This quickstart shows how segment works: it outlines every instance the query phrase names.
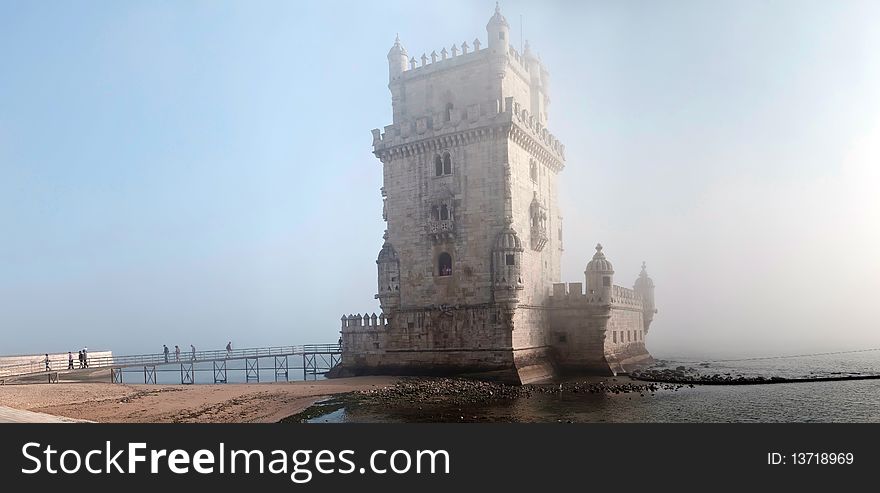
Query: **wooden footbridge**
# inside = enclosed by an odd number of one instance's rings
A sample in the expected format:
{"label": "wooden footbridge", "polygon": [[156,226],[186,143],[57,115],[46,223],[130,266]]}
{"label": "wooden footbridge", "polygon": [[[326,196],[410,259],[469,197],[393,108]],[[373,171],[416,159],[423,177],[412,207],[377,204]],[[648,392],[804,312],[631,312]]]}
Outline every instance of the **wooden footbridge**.
{"label": "wooden footbridge", "polygon": [[[33,371],[33,363],[0,368],[8,375],[29,375],[45,373],[50,383],[58,381],[58,375],[92,371],[103,367],[110,370],[110,382],[115,383],[133,383],[156,384],[158,372],[179,372],[181,384],[194,384],[196,372],[212,372],[214,383],[226,383],[231,372],[244,372],[245,382],[260,382],[260,370],[274,372],[274,381],[289,381],[291,371],[302,371],[304,380],[327,372],[341,363],[341,347],[337,344],[314,344],[312,345],[286,346],[224,350],[193,351],[137,355],[89,357],[85,367],[65,370],[59,370],[68,366],[68,361],[50,361],[50,367],[58,370]],[[239,368],[229,364],[234,361],[244,361],[244,366]]]}

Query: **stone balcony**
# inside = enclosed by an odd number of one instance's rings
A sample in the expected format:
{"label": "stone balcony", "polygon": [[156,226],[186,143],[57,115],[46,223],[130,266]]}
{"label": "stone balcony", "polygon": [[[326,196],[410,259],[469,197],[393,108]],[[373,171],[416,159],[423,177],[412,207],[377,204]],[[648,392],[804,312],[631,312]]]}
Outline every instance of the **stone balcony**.
{"label": "stone balcony", "polygon": [[426,225],[426,231],[428,235],[433,241],[438,243],[454,239],[455,229],[454,220],[450,219],[444,220],[429,220]]}
{"label": "stone balcony", "polygon": [[546,229],[538,227],[532,227],[530,232],[531,244],[532,249],[536,251],[541,251],[545,247],[549,240]]}

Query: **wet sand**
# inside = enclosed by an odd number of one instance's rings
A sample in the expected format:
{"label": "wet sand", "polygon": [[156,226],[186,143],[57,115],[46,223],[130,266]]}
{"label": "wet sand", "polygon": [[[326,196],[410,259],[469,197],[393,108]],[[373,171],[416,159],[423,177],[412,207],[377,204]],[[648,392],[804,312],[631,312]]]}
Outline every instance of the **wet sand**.
{"label": "wet sand", "polygon": [[325,397],[349,392],[375,390],[394,384],[397,380],[392,377],[357,377],[327,380],[283,383],[199,385],[116,385],[108,383],[77,383],[0,385],[0,405],[76,419],[112,423],[200,423],[277,422],[286,417],[301,412]]}

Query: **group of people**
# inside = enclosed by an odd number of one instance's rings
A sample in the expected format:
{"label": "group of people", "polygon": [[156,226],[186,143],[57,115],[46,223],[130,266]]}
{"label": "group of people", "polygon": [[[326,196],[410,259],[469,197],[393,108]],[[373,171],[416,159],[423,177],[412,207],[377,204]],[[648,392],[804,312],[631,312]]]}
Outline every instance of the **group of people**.
{"label": "group of people", "polygon": [[[89,366],[88,352],[87,348],[84,348],[78,352],[79,369],[88,368]],[[70,350],[68,353],[68,364],[67,369],[72,370],[76,369],[74,363],[74,359],[73,355]],[[49,356],[49,354],[45,354],[44,361],[45,367],[45,371],[51,371],[51,362]]]}
{"label": "group of people", "polygon": [[[165,363],[170,363],[170,351],[167,345],[163,345],[163,354]],[[175,344],[174,349],[174,361],[179,362],[181,359],[181,351],[179,346]],[[190,361],[194,361],[197,359],[195,346],[191,344],[190,347]],[[227,358],[232,353],[232,349],[231,341],[226,344]]]}
{"label": "group of people", "polygon": [[[169,357],[170,351],[167,345],[163,345],[164,362],[169,363]],[[196,350],[195,346],[191,344],[190,347],[190,361],[196,361]],[[174,348],[175,357],[175,361],[180,361],[181,351],[179,346],[175,345]]]}

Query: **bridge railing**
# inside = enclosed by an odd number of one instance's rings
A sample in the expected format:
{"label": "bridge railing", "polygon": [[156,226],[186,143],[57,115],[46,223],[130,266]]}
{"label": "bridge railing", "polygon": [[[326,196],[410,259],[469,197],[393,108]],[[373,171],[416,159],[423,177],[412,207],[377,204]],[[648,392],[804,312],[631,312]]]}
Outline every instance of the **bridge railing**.
{"label": "bridge railing", "polygon": [[[181,350],[179,356],[170,348],[166,359],[165,352],[135,355],[88,357],[88,369],[118,367],[147,366],[204,361],[233,360],[279,356],[285,356],[314,353],[337,353],[341,351],[339,344],[310,344],[308,345],[298,345],[257,348],[207,350],[193,352]],[[44,361],[36,362],[31,362],[0,366],[0,376],[10,376],[45,372]],[[68,364],[67,360],[50,360],[52,371],[66,370]],[[79,370],[79,360],[74,360],[75,367]]]}

